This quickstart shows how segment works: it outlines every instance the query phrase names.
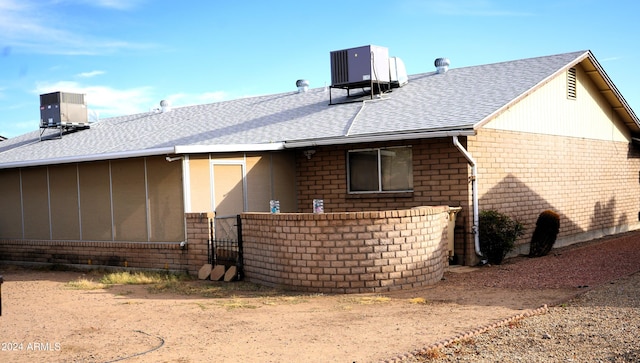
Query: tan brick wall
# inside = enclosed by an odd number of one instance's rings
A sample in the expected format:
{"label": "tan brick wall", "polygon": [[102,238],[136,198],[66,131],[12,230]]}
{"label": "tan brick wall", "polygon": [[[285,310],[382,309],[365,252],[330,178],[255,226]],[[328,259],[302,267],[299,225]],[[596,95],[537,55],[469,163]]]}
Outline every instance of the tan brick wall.
{"label": "tan brick wall", "polygon": [[[464,194],[469,189],[467,163],[463,156],[453,145],[451,138],[444,138],[401,143],[348,145],[317,148],[311,159],[305,158],[300,150],[297,160],[298,200],[299,212],[312,212],[312,199],[324,199],[325,212],[334,212],[409,208],[422,205],[439,205],[464,206],[469,202]],[[346,154],[348,150],[376,147],[396,146],[397,145],[411,145],[413,157],[414,187],[413,193],[347,194],[347,179]]]}
{"label": "tan brick wall", "polygon": [[192,274],[197,274],[198,269],[208,261],[207,246],[209,229],[208,220],[210,215],[206,213],[190,213],[186,215],[187,237],[187,244],[185,248],[181,248],[180,243],[152,243],[130,242],[79,241],[17,240],[4,239],[0,241],[0,261],[52,264],[85,265],[155,269],[163,269],[177,271],[186,271]]}
{"label": "tan brick wall", "polygon": [[214,213],[186,213],[185,216],[186,220],[187,242],[187,253],[188,261],[186,267],[191,275],[196,275],[201,266],[208,262],[208,242],[210,235],[210,230],[209,219],[214,218]]}
{"label": "tan brick wall", "polygon": [[142,243],[138,242],[89,242],[33,240],[2,240],[0,247],[0,259],[5,261],[52,264],[87,265],[154,269],[184,270],[188,260],[186,251],[181,250],[179,244]]}
{"label": "tan brick wall", "polygon": [[[464,245],[474,244],[470,223],[472,219],[471,208],[471,186],[469,182],[469,169],[467,161],[458,149],[454,147],[451,137],[438,139],[418,140],[404,142],[359,144],[315,148],[316,152],[309,160],[299,150],[296,160],[298,196],[298,211],[312,213],[312,199],[324,199],[324,212],[369,211],[410,208],[418,206],[437,205],[459,206],[463,208],[456,221],[456,253],[461,263],[464,258]],[[413,157],[414,191],[409,193],[347,194],[347,178],[346,155],[348,150],[376,147],[384,147],[411,144]],[[475,256],[473,249],[469,253]]]}
{"label": "tan brick wall", "polygon": [[478,163],[478,179],[481,209],[496,209],[526,224],[527,232],[518,242],[518,253],[528,253],[528,246],[538,215],[546,209],[552,209],[561,215],[561,227],[556,247],[610,234],[637,228],[640,208],[640,184],[639,180],[640,158],[637,148],[624,142],[604,141],[579,138],[483,129],[474,137],[469,137],[468,148]]}
{"label": "tan brick wall", "polygon": [[[479,209],[496,209],[526,223],[527,233],[519,240],[515,254],[526,254],[537,216],[546,209],[552,209],[561,214],[561,231],[556,246],[561,246],[619,232],[640,228],[638,223],[640,208],[640,154],[636,148],[625,142],[595,140],[582,138],[486,129],[480,129],[477,136],[459,139],[478,163]],[[451,137],[400,143],[359,144],[330,147],[318,147],[310,160],[299,153],[297,158],[298,202],[300,212],[311,212],[312,199],[324,199],[325,212],[397,209],[425,205],[446,205],[464,207],[457,219],[455,252],[458,262],[470,265],[477,263],[471,229],[472,223],[470,169],[462,154],[453,146]],[[414,189],[412,193],[349,195],[347,191],[346,154],[348,150],[372,147],[401,145],[413,145]]]}
{"label": "tan brick wall", "polygon": [[436,283],[442,278],[447,259],[448,206],[399,210],[316,214],[304,213],[286,214],[242,213],[245,278],[249,281],[276,287],[313,292],[340,293],[378,292],[417,287]]}

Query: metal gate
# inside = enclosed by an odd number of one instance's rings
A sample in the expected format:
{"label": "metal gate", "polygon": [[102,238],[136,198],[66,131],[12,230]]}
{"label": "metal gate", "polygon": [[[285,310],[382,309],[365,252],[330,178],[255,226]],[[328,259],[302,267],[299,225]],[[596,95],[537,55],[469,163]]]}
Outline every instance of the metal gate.
{"label": "metal gate", "polygon": [[242,233],[241,220],[240,215],[234,216],[209,218],[209,234],[208,247],[208,261],[212,266],[223,265],[227,268],[232,266],[236,266],[237,270],[236,280],[242,280],[244,276],[243,267]]}

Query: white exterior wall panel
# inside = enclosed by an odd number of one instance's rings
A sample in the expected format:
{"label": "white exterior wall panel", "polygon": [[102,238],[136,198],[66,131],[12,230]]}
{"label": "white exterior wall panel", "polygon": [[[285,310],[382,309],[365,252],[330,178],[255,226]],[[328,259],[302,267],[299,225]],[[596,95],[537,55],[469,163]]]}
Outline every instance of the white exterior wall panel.
{"label": "white exterior wall panel", "polygon": [[602,140],[625,142],[630,142],[630,136],[628,130],[583,69],[578,64],[577,69],[577,99],[567,99],[566,72],[562,73],[511,107],[484,126],[486,128],[509,131],[514,131]]}

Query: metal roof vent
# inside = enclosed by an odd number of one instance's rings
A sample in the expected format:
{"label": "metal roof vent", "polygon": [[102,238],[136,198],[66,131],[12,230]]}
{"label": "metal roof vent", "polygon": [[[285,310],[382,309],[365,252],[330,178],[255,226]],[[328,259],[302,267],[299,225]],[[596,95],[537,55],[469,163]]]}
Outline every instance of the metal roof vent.
{"label": "metal roof vent", "polygon": [[160,102],[161,112],[167,112],[171,111],[171,109],[170,102],[167,100],[161,100]]}
{"label": "metal roof vent", "polygon": [[577,90],[576,86],[577,82],[576,68],[572,67],[567,70],[567,98],[572,99],[576,99],[577,97]]}
{"label": "metal roof vent", "polygon": [[448,70],[450,64],[450,60],[447,58],[437,58],[434,63],[437,69],[437,73],[439,74],[446,73]]}
{"label": "metal roof vent", "polygon": [[300,79],[296,81],[296,85],[298,89],[298,93],[300,93],[307,92],[309,85],[309,81],[304,79]]}

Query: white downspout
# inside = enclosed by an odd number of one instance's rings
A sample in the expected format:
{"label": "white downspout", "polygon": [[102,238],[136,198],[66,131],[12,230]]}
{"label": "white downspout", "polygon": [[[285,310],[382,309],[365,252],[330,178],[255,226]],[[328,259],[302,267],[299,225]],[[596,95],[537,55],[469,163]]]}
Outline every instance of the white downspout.
{"label": "white downspout", "polygon": [[483,264],[486,263],[486,259],[483,255],[480,249],[479,234],[479,214],[478,199],[477,176],[477,171],[476,162],[470,154],[460,143],[457,136],[452,136],[454,146],[456,146],[465,157],[471,166],[472,197],[473,211],[473,221],[472,232],[474,235],[474,241],[475,253],[480,257]]}

